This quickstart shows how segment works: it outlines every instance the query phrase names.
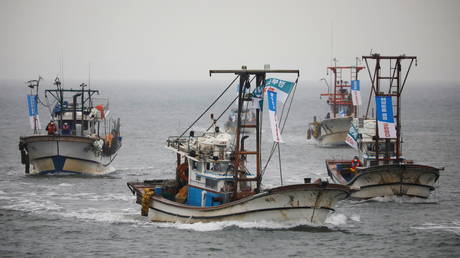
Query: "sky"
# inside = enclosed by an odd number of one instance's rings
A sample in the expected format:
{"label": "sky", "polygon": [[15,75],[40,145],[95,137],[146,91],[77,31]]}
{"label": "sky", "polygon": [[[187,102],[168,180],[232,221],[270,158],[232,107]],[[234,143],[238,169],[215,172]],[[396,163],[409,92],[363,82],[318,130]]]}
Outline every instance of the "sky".
{"label": "sky", "polygon": [[18,0],[0,0],[0,79],[12,79],[29,80],[40,76],[50,80],[62,72],[67,79],[87,79],[90,70],[92,80],[143,80],[166,81],[209,80],[208,69],[237,69],[244,65],[250,68],[263,68],[264,64],[270,64],[272,69],[301,69],[301,79],[315,81],[324,77],[333,57],[338,60],[338,65],[354,65],[357,58],[372,52],[384,55],[414,55],[418,57],[418,65],[411,75],[414,80],[459,82],[457,63],[460,59],[460,1],[436,0],[336,0],[323,1],[293,0],[238,0],[226,1],[212,0],[156,1],[81,0],[77,1],[53,0],[30,1]]}

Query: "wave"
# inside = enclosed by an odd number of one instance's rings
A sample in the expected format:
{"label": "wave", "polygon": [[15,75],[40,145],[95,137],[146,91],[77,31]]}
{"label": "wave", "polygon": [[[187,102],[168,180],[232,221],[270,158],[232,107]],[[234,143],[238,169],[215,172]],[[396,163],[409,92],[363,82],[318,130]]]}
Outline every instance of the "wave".
{"label": "wave", "polygon": [[379,202],[386,203],[390,202],[401,203],[424,204],[435,204],[439,202],[436,197],[433,197],[433,195],[428,198],[411,197],[407,196],[394,196],[376,197],[366,200],[362,200],[358,201],[358,203],[371,202]]}
{"label": "wave", "polygon": [[349,219],[346,215],[338,213],[332,214],[326,219],[325,224],[315,224],[305,221],[292,221],[282,222],[266,221],[248,222],[236,221],[214,222],[200,222],[191,224],[185,223],[161,223],[151,222],[154,226],[162,228],[173,228],[183,230],[190,230],[199,232],[216,231],[235,229],[247,229],[270,230],[289,230],[313,232],[321,232],[341,230],[340,227],[348,224],[348,220],[356,221],[360,221],[359,215],[353,214]]}
{"label": "wave", "polygon": [[454,222],[438,224],[430,223],[424,223],[423,225],[411,227],[414,229],[421,230],[436,231],[440,231],[449,232],[453,233],[457,235],[460,235],[460,221],[452,221]]}

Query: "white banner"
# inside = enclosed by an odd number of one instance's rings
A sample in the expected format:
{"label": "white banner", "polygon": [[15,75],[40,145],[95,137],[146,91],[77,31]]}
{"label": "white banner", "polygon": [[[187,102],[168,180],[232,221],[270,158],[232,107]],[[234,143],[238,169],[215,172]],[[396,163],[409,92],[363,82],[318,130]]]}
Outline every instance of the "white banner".
{"label": "white banner", "polygon": [[360,81],[358,80],[352,80],[351,83],[351,87],[352,101],[354,106],[361,106],[362,104],[361,96],[360,91]]}
{"label": "white banner", "polygon": [[294,86],[293,82],[286,81],[275,78],[270,78],[265,80],[265,83],[266,87],[272,87],[272,90],[276,92],[279,98],[279,100],[283,103],[285,102]]}
{"label": "white banner", "polygon": [[358,149],[358,132],[356,128],[352,122],[352,124],[347,135],[345,142],[353,148],[356,149]]}
{"label": "white banner", "polygon": [[278,142],[278,143],[282,142],[280,130],[276,112],[277,110],[277,92],[272,88],[267,86],[266,91],[268,104],[268,108],[272,134],[274,142]]}

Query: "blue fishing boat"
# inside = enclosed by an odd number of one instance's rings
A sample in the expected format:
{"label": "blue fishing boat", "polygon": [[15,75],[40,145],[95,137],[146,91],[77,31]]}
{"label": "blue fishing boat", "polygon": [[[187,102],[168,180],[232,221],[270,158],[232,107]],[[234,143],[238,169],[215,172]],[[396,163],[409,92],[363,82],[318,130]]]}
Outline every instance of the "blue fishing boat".
{"label": "blue fishing boat", "polygon": [[[110,165],[115,158],[122,144],[122,138],[120,134],[120,119],[111,119],[108,98],[95,97],[100,91],[91,89],[85,84],[81,84],[79,89],[64,89],[58,77],[54,82],[55,89],[45,89],[44,94],[45,102],[40,98],[39,93],[40,78],[28,82],[32,92],[28,96],[29,113],[33,134],[19,137],[19,149],[21,153],[21,161],[25,166],[25,174],[69,174],[100,175],[108,173],[114,170]],[[42,130],[38,115],[38,103],[50,110],[50,121],[45,130]]]}
{"label": "blue fishing boat", "polygon": [[[428,198],[438,180],[440,172],[443,168],[438,168],[426,165],[416,164],[411,160],[406,159],[402,154],[401,127],[401,96],[409,73],[416,56],[382,56],[376,54],[369,56],[364,56],[368,70],[375,73],[370,76],[372,87],[370,99],[374,95],[376,115],[373,119],[369,115],[370,101],[368,105],[367,112],[364,118],[355,118],[349,131],[346,142],[358,151],[358,155],[352,160],[326,160],[326,166],[330,177],[337,183],[357,188],[361,190],[352,193],[352,197],[366,199],[375,197],[398,196],[408,196],[424,198]],[[411,62],[403,75],[402,64],[406,60]],[[369,60],[373,61],[376,68],[369,70]],[[383,71],[391,71],[385,75]]]}
{"label": "blue fishing boat", "polygon": [[[240,70],[211,70],[210,73],[227,73],[236,74],[239,79],[235,133],[231,134],[221,131],[213,115],[208,131],[202,133],[186,130],[182,135],[168,137],[166,147],[176,154],[175,179],[159,179],[128,183],[128,187],[136,197],[137,203],[141,205],[142,215],[148,216],[150,220],[158,222],[181,222],[185,223],[227,221],[297,221],[303,223],[323,223],[337,202],[348,197],[351,191],[350,187],[321,181],[311,183],[302,181],[297,184],[266,188],[262,183],[262,177],[265,171],[261,162],[261,147],[262,127],[261,118],[262,110],[259,105],[263,102],[263,91],[272,91],[268,96],[268,107],[272,121],[276,123],[276,89],[285,89],[289,87],[296,87],[294,83],[273,79],[267,79],[266,75],[272,73],[293,73],[298,75],[299,70],[249,70],[244,68]],[[244,108],[255,103],[255,124],[243,123]],[[278,122],[272,126],[277,138],[281,136]],[[245,130],[252,130],[255,138],[251,140]],[[251,85],[251,79],[255,79],[255,83]]]}

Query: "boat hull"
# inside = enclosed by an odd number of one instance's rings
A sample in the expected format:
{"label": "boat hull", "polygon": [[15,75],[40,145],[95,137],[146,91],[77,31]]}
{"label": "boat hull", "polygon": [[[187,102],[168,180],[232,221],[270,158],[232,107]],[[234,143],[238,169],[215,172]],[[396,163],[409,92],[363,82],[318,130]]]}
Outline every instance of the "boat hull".
{"label": "boat hull", "polygon": [[[153,195],[149,204],[149,219],[156,222],[175,222],[188,223],[205,222],[238,221],[252,222],[257,221],[269,221],[282,222],[291,221],[323,224],[330,212],[334,211],[333,206],[339,201],[348,197],[350,193],[349,187],[333,184],[300,184],[280,187],[268,190],[252,196],[218,206],[210,207],[198,207],[181,204],[168,200],[157,195]],[[128,183],[137,194],[139,204],[142,197],[144,188]]]}
{"label": "boat hull", "polygon": [[352,117],[347,117],[345,118],[339,118],[327,119],[322,121],[317,125],[318,129],[311,129],[320,131],[317,136],[318,137],[314,137],[319,145],[324,147],[345,146],[347,145],[345,141],[346,137],[351,125]]}
{"label": "boat hull", "polygon": [[382,165],[358,169],[359,173],[348,181],[334,167],[337,163],[344,164],[348,162],[326,161],[328,172],[334,182],[345,184],[349,186],[361,189],[351,194],[352,198],[366,199],[375,197],[394,196],[408,196],[424,198],[428,198],[431,192],[435,189],[435,185],[439,177],[439,169],[434,167],[415,164],[398,164]]}
{"label": "boat hull", "polygon": [[[94,138],[77,136],[55,135],[57,136],[41,135],[34,135],[36,136],[21,137],[20,141],[24,149],[26,154],[23,158],[23,162],[26,166],[26,173],[33,174],[67,174],[100,175],[111,172],[113,168],[109,166],[115,156],[105,156],[95,150],[93,146]],[[31,166],[28,171],[27,166]]]}

